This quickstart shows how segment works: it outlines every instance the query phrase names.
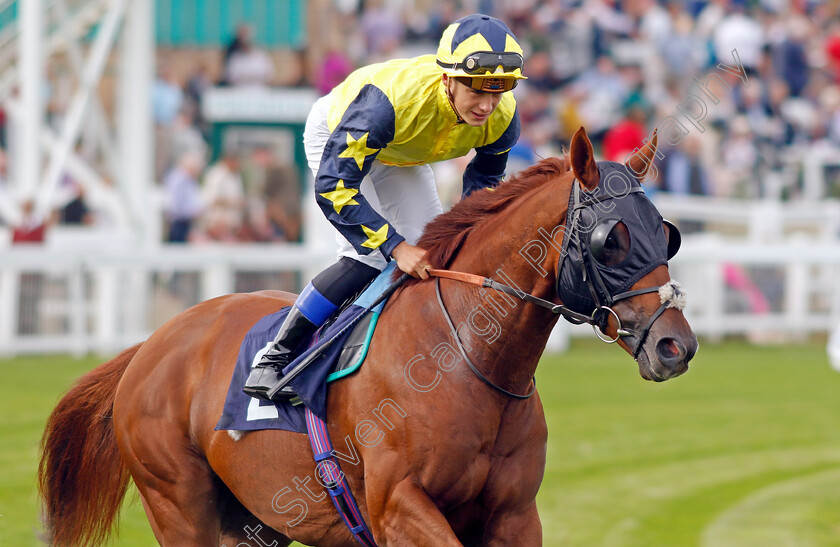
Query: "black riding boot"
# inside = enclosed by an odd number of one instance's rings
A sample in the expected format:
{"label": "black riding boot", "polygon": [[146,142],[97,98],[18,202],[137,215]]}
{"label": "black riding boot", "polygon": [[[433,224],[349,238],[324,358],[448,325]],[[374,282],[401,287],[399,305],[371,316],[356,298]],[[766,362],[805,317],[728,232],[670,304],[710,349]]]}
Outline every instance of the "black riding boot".
{"label": "black riding boot", "polygon": [[[267,391],[277,383],[283,376],[282,369],[290,363],[301,343],[315,332],[319,328],[303,315],[296,304],[290,309],[289,313],[280,328],[272,346],[263,356],[259,363],[255,365],[244,385],[243,391],[250,396],[268,400]],[[281,391],[274,395],[274,400],[279,401],[291,399],[296,395],[287,384]]]}

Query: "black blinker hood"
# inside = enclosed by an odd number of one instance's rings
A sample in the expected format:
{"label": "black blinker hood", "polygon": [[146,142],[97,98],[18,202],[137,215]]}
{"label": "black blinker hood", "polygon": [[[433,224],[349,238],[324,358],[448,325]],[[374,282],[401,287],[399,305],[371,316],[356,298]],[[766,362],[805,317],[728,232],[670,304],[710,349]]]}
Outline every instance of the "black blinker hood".
{"label": "black blinker hood", "polygon": [[[597,163],[600,173],[600,185],[592,192],[585,192],[576,180],[570,198],[565,234],[558,264],[557,293],[564,305],[578,313],[591,314],[599,307],[612,305],[614,296],[629,290],[632,285],[659,266],[665,264],[679,245],[679,233],[671,226],[671,250],[668,244],[661,215],[645,194],[635,175],[624,164],[603,161]],[[626,226],[630,237],[629,253],[622,261],[610,267],[598,262],[592,255],[593,237],[595,247],[603,247],[611,229],[620,222]]]}

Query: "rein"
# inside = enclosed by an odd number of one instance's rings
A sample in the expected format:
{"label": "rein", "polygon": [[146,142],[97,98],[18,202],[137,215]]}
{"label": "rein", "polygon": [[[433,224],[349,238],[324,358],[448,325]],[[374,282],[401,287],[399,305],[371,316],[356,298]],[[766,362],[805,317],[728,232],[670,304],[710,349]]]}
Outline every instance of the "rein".
{"label": "rein", "polygon": [[[509,397],[522,400],[530,398],[536,390],[536,383],[535,378],[531,379],[530,383],[533,387],[524,395],[514,393],[498,386],[485,376],[478,369],[468,356],[461,342],[456,329],[446,308],[443,302],[440,290],[440,278],[445,276],[439,276],[435,281],[435,287],[438,303],[450,329],[456,344],[461,354],[468,366],[477,377],[490,387]],[[429,270],[430,275],[434,275],[433,270]],[[461,275],[471,276],[474,274],[462,274]],[[449,272],[452,273],[460,273],[458,272]]]}
{"label": "rein", "polygon": [[[612,303],[621,300],[648,293],[659,292],[661,304],[638,335],[632,330],[623,328],[617,313],[609,306],[600,305],[590,316],[576,312],[561,304],[557,304],[480,275],[443,269],[428,269],[429,275],[436,277],[436,290],[438,301],[461,353],[469,366],[478,377],[495,389],[512,397],[523,399],[533,394],[535,385],[527,395],[519,395],[513,394],[493,384],[481,374],[467,356],[462,346],[440,295],[439,279],[444,278],[500,291],[549,310],[553,313],[560,315],[573,324],[589,323],[598,338],[606,343],[615,343],[622,337],[637,336],[637,343],[633,351],[633,358],[637,358],[653,324],[668,307],[680,309],[685,305],[680,299],[685,296],[679,283],[673,280],[660,287],[651,287],[623,292],[612,297]],[[603,333],[611,314],[617,322],[617,334],[615,338],[606,337]]]}

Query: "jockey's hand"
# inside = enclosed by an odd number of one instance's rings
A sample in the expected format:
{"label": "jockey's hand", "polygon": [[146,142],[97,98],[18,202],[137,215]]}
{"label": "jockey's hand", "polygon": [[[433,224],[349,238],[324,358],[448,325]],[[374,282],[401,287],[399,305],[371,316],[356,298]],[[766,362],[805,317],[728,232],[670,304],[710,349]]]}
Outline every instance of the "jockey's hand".
{"label": "jockey's hand", "polygon": [[411,275],[416,278],[425,279],[429,277],[427,270],[431,267],[430,263],[425,259],[426,250],[416,246],[411,245],[403,241],[392,250],[391,257],[395,260],[400,270]]}

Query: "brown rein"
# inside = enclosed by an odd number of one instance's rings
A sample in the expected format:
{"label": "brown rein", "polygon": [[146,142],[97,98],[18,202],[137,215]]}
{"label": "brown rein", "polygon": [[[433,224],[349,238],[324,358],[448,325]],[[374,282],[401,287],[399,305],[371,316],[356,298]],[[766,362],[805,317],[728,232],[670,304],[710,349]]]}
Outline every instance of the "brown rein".
{"label": "brown rein", "polygon": [[482,287],[494,289],[511,295],[549,310],[553,313],[562,315],[566,319],[574,324],[593,323],[593,319],[589,316],[574,311],[561,304],[557,304],[535,296],[513,287],[498,282],[490,278],[470,273],[441,269],[430,269],[426,271],[432,276],[464,282]]}
{"label": "brown rein", "polygon": [[522,400],[530,398],[534,393],[536,389],[536,379],[532,377],[529,383],[531,389],[525,394],[518,394],[507,390],[495,384],[480,371],[470,359],[465,350],[458,334],[457,329],[453,323],[443,301],[440,289],[440,278],[443,277],[481,286],[487,286],[483,284],[488,279],[474,274],[444,270],[428,270],[429,274],[436,277],[435,282],[436,297],[443,315],[450,329],[452,337],[465,362],[474,374],[483,382],[495,390],[511,398]]}

